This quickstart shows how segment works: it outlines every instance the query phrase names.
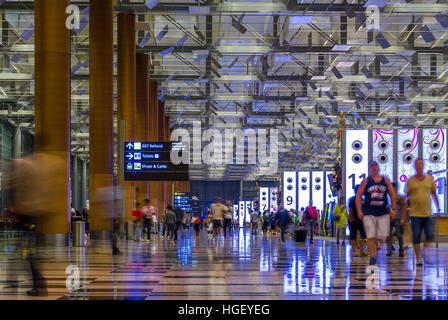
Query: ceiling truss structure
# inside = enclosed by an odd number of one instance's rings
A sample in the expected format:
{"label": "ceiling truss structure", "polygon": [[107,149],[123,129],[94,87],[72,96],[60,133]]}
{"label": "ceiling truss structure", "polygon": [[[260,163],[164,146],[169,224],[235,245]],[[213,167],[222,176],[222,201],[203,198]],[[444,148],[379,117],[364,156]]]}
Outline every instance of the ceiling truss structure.
{"label": "ceiling truss structure", "polygon": [[[186,0],[124,0],[115,2],[115,14],[127,11],[135,12],[137,19],[137,52],[149,54],[151,61],[150,79],[159,81],[159,98],[165,100],[171,128],[191,129],[194,121],[200,121],[203,129],[279,129],[279,171],[293,169],[329,169],[336,159],[336,133],[340,111],[344,111],[347,129],[366,128],[434,127],[448,125],[448,110],[446,103],[448,96],[448,26],[448,1],[426,0],[413,0],[408,3],[404,0],[374,1],[386,3],[379,10],[379,30],[369,31],[365,5],[367,1],[349,0],[227,0],[190,1]],[[0,116],[30,132],[34,131],[34,72],[33,1],[19,1],[9,0],[0,5],[1,42],[0,49]],[[83,157],[88,155],[89,102],[88,23],[80,30],[72,32],[72,152]],[[256,164],[193,165],[191,165],[191,179],[248,180],[279,179],[278,173],[262,174]],[[88,1],[71,1],[82,9],[82,16],[88,22]],[[168,32],[163,35],[162,31],[167,26]]]}

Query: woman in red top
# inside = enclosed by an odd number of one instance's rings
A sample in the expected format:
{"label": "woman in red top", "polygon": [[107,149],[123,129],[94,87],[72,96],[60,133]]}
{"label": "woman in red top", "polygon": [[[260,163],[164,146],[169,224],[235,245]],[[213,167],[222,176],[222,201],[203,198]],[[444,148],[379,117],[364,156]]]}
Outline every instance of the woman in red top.
{"label": "woman in red top", "polygon": [[134,241],[140,241],[141,228],[141,224],[143,219],[143,214],[141,209],[139,208],[140,204],[138,203],[136,203],[136,207],[132,209],[133,229],[133,237]]}

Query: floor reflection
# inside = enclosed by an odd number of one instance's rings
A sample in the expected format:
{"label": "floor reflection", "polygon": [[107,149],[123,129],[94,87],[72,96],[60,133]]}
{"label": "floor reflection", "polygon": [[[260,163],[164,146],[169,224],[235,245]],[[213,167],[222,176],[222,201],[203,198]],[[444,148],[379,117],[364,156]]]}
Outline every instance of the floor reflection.
{"label": "floor reflection", "polygon": [[[47,279],[49,296],[44,299],[126,299],[130,300],[153,299],[313,299],[379,300],[386,299],[427,300],[447,300],[447,277],[448,244],[442,244],[439,249],[425,248],[424,255],[424,268],[416,268],[412,249],[407,250],[404,258],[399,258],[397,253],[388,258],[381,251],[378,262],[379,289],[366,288],[368,257],[352,257],[350,245],[338,246],[333,240],[316,239],[314,245],[307,243],[296,243],[290,238],[282,245],[278,236],[264,235],[251,235],[249,230],[236,230],[229,236],[209,239],[205,231],[197,238],[190,229],[180,232],[177,243],[154,234],[151,243],[138,243],[131,241],[120,241],[123,256],[111,256],[108,242],[91,241],[86,248],[39,248],[44,274]],[[0,240],[0,299],[40,299],[27,297],[25,292],[31,288],[31,276],[23,257],[23,248],[19,240]],[[66,270],[72,264],[80,270],[79,288],[69,291],[66,284],[67,278]]]}

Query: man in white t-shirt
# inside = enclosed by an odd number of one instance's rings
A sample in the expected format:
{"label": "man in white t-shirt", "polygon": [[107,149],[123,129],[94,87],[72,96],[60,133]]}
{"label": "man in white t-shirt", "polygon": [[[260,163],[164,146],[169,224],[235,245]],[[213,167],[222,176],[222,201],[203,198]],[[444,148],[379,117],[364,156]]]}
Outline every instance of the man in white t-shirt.
{"label": "man in white t-shirt", "polygon": [[211,208],[213,219],[213,229],[214,235],[218,235],[219,237],[221,226],[222,228],[222,222],[224,215],[225,210],[225,206],[222,203],[222,199],[218,197],[216,198],[215,199],[215,203],[212,204]]}

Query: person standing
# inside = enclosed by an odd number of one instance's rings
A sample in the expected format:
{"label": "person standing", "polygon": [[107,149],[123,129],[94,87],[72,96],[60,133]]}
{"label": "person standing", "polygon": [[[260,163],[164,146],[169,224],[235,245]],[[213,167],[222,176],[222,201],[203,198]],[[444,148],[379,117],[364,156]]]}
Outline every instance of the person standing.
{"label": "person standing", "polygon": [[392,242],[393,244],[393,230],[395,230],[395,233],[398,239],[399,245],[399,257],[404,257],[404,247],[403,238],[402,233],[403,235],[403,230],[401,222],[401,218],[406,215],[406,202],[405,197],[397,193],[397,188],[396,183],[392,183],[393,186],[396,193],[396,214],[395,219],[391,220],[390,227],[390,232],[389,236],[387,240],[388,247],[387,251],[386,256],[391,256],[393,248]]}
{"label": "person standing", "polygon": [[[349,208],[348,223],[350,234],[350,241],[352,249],[352,254],[354,257],[358,257],[358,248],[362,256],[366,255],[364,248],[366,244],[366,236],[363,224],[359,217],[357,213],[356,204],[356,194],[358,190],[359,186],[358,184],[354,189],[355,195],[349,199]],[[358,232],[360,236],[359,241],[357,240],[358,236]]]}
{"label": "person standing", "polygon": [[340,199],[339,204],[336,205],[333,212],[335,217],[336,225],[337,230],[336,228],[337,245],[339,245],[339,239],[342,238],[342,245],[345,245],[346,231],[347,219],[348,217],[347,210],[345,202],[345,197],[342,196]]}
{"label": "person standing", "polygon": [[[154,207],[150,205],[150,201],[149,199],[145,199],[145,204],[142,208],[143,220],[143,224],[142,233],[144,234],[146,228],[147,237],[146,242],[148,243],[150,242],[150,238],[152,221],[152,217],[155,211]],[[153,210],[151,210],[151,206]]]}
{"label": "person standing", "polygon": [[171,238],[174,242],[176,233],[175,231],[176,227],[177,219],[176,215],[171,205],[168,205],[165,212],[165,221],[166,237],[167,239]]}
{"label": "person standing", "polygon": [[213,214],[210,212],[207,216],[205,221],[207,228],[208,239],[210,239],[212,238],[213,230]]}
{"label": "person standing", "polygon": [[265,234],[266,235],[268,231],[269,223],[269,211],[267,210],[265,210],[263,216],[263,234]]}
{"label": "person standing", "polygon": [[176,216],[176,225],[174,231],[174,240],[177,240],[178,238],[178,231],[181,229],[183,218],[181,209],[179,207],[175,207],[174,211]]}
{"label": "person standing", "polygon": [[283,203],[280,203],[275,219],[278,223],[280,227],[281,233],[281,240],[283,244],[285,242],[284,235],[286,231],[286,229],[288,225],[291,221],[290,222],[290,217],[288,211],[284,209]]}
{"label": "person standing", "polygon": [[276,230],[276,223],[275,216],[273,212],[271,212],[269,217],[270,227],[270,232],[271,234],[275,234]]}
{"label": "person standing", "polygon": [[231,230],[231,225],[232,209],[232,205],[230,200],[227,200],[225,204],[224,213],[224,227],[223,225],[224,231],[224,237],[226,237],[227,232],[227,228],[230,236]]}
{"label": "person standing", "polygon": [[253,234],[257,234],[258,224],[259,217],[257,212],[253,210],[252,210],[250,214],[251,224],[252,229],[251,232]]}
{"label": "person standing", "polygon": [[143,218],[142,210],[138,207],[140,207],[140,203],[137,202],[135,208],[132,209],[133,229],[134,242],[135,241],[140,241],[141,227],[142,222]]}
{"label": "person standing", "polygon": [[[420,246],[422,230],[425,234],[425,246],[427,246],[434,241],[434,222],[431,216],[431,195],[433,198],[437,207],[438,213],[440,213],[440,209],[438,197],[436,193],[436,188],[433,177],[430,175],[423,175],[423,169],[424,165],[422,159],[417,159],[414,164],[417,173],[407,181],[406,190],[409,208],[409,216],[411,220],[412,235],[413,239],[412,240],[417,261],[416,266],[423,266],[421,255],[421,246]],[[407,217],[403,216],[402,219],[402,224],[404,221]]]}
{"label": "person standing", "polygon": [[[390,220],[395,218],[396,212],[396,196],[394,188],[389,180],[379,174],[379,165],[375,160],[369,163],[369,175],[361,184],[358,189],[356,196],[356,206],[359,217],[363,222],[367,237],[368,247],[370,258],[370,265],[376,265],[376,260],[379,249],[376,246],[378,240],[383,243],[389,235]],[[392,206],[390,216],[389,214],[387,196],[390,196]],[[362,204],[362,196],[364,196],[364,204]]]}
{"label": "person standing", "polygon": [[314,206],[313,208],[313,202],[311,199],[309,202],[309,205],[305,210],[306,226],[308,230],[310,233],[310,244],[314,243],[313,242],[314,231],[315,223],[317,219],[317,210]]}
{"label": "person standing", "polygon": [[215,199],[215,203],[212,204],[211,208],[213,216],[213,229],[214,235],[218,236],[220,235],[220,231],[222,227],[222,222],[224,215],[224,211],[225,207],[222,203],[222,199],[218,197],[216,198]]}

